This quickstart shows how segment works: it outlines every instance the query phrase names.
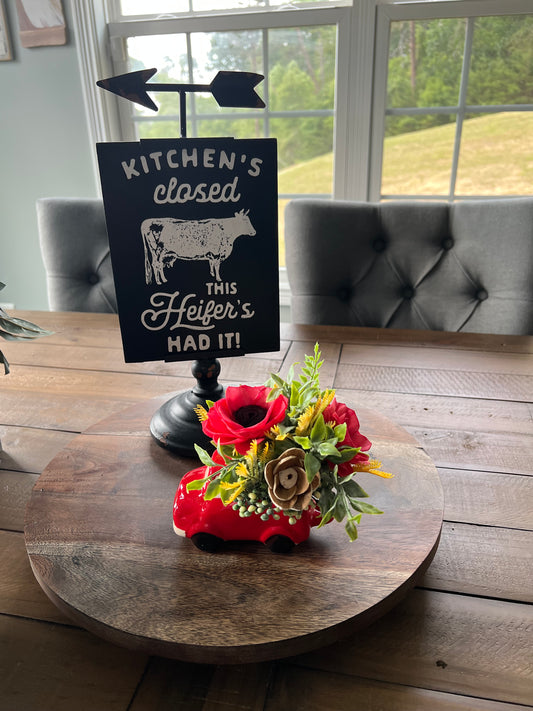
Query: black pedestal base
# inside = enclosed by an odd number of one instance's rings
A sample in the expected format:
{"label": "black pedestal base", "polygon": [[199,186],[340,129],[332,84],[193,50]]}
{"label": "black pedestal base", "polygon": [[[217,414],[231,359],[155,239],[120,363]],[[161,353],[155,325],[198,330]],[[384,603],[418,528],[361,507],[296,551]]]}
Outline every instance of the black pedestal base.
{"label": "black pedestal base", "polygon": [[198,383],[189,391],[182,391],[161,406],[152,417],[150,428],[151,434],[159,445],[172,451],[182,456],[197,457],[194,443],[207,450],[212,450],[212,445],[208,437],[204,434],[195,408],[200,405],[207,409],[206,400],[215,401],[224,396],[224,388],[217,380],[220,370],[220,365],[216,359],[194,361],[192,372]]}

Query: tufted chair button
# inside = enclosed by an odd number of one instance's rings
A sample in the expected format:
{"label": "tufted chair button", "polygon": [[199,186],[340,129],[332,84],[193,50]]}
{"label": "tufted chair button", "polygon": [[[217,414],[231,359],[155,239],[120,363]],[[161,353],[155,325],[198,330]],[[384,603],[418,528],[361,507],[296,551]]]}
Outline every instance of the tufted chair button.
{"label": "tufted chair button", "polygon": [[350,288],[346,287],[342,287],[337,290],[337,296],[341,302],[346,302],[350,299],[351,293],[352,293]]}
{"label": "tufted chair button", "polygon": [[379,237],[375,238],[372,244],[374,251],[380,253],[386,250],[387,246],[387,244],[386,240],[382,237]]}
{"label": "tufted chair button", "polygon": [[409,286],[405,286],[402,290],[402,295],[404,299],[411,299],[414,297],[415,291],[413,287]]}
{"label": "tufted chair button", "polygon": [[482,301],[486,300],[488,298],[488,294],[486,290],[480,287],[477,291],[475,297],[476,295],[477,300]]}
{"label": "tufted chair button", "polygon": [[98,283],[99,282],[99,278],[97,274],[95,273],[91,273],[90,275],[89,273],[88,280],[89,284],[94,285]]}
{"label": "tufted chair button", "polygon": [[454,245],[454,241],[452,237],[447,237],[445,238],[444,238],[441,245],[443,249],[447,251],[451,249]]}

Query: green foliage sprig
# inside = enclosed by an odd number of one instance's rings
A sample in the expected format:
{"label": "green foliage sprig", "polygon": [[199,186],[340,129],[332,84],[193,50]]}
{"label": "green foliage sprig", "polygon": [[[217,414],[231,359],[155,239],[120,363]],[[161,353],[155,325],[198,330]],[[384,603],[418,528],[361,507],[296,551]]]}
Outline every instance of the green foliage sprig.
{"label": "green foliage sprig", "polygon": [[[52,332],[46,330],[28,321],[14,317],[8,315],[4,310],[0,308],[0,337],[6,340],[16,341],[25,340],[31,340],[42,336],[51,335]],[[0,349],[0,361],[3,365],[5,375],[10,372],[9,364],[3,352]],[[0,291],[4,288],[6,284],[0,283]]]}

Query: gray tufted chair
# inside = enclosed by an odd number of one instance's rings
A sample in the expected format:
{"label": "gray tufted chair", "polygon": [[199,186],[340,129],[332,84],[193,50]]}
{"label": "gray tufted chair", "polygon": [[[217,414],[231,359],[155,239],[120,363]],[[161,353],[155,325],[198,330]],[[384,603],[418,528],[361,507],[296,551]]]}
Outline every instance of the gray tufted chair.
{"label": "gray tufted chair", "polygon": [[56,311],[117,312],[117,306],[104,211],[102,200],[97,198],[41,198],[36,204],[41,251],[46,271],[49,307]]}
{"label": "gray tufted chair", "polygon": [[372,203],[311,199],[296,199],[287,205],[285,215],[286,264],[292,295],[292,320],[297,323],[385,327],[512,334],[533,334],[533,198],[496,199],[452,203],[398,202]]}

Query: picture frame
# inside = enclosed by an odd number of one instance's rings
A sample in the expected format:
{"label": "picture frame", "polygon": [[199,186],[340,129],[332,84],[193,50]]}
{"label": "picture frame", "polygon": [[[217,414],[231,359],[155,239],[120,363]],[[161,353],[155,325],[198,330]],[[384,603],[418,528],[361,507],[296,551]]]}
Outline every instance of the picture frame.
{"label": "picture frame", "polygon": [[16,0],[16,8],[18,17],[20,42],[23,48],[29,48],[67,44],[66,27],[61,0]]}
{"label": "picture frame", "polygon": [[0,0],[0,61],[8,61],[13,59],[10,37],[9,36],[9,31],[4,4],[4,0]]}

